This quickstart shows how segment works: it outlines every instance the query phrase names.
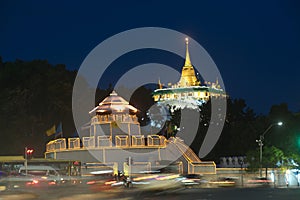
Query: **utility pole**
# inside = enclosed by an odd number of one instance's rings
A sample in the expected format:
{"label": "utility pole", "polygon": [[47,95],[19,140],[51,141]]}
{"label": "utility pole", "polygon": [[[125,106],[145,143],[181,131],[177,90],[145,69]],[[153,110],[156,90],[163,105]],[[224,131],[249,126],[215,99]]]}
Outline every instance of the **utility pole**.
{"label": "utility pole", "polygon": [[262,154],[263,140],[264,139],[262,135],[260,135],[260,139],[255,141],[258,143],[260,149],[259,164],[259,173],[261,178],[262,176]]}
{"label": "utility pole", "polygon": [[126,178],[126,187],[131,187],[132,185],[132,181],[131,183],[132,180],[131,179],[132,165],[132,160],[131,156],[129,156],[127,161],[128,169],[128,178]]}
{"label": "utility pole", "polygon": [[[276,125],[281,126],[284,124],[281,122],[276,122],[278,123],[274,123],[269,126],[260,136],[259,140],[256,140],[256,141],[258,144],[260,148],[260,155],[259,159],[260,165],[259,169],[260,177],[262,177],[262,159],[263,143],[265,134],[274,126]],[[267,173],[266,176],[267,178]]]}
{"label": "utility pole", "polygon": [[131,180],[131,175],[132,167],[131,169],[132,165],[132,160],[130,159],[132,159],[130,155],[129,157],[129,161],[128,162],[129,168],[129,172],[128,177],[129,175],[129,180]]}
{"label": "utility pole", "polygon": [[239,164],[241,165],[241,186],[243,187],[244,186],[243,173],[243,167],[244,161],[243,160],[239,160]]}
{"label": "utility pole", "polygon": [[25,158],[25,163],[24,161],[25,170],[25,174],[27,177],[28,173],[28,166],[27,168],[28,164],[27,149],[28,150],[26,146],[25,148],[25,152],[24,150]]}

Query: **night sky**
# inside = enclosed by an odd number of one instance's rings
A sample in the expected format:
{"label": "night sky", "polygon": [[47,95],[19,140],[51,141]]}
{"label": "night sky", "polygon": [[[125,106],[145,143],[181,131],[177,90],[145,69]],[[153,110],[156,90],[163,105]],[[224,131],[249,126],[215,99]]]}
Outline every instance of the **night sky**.
{"label": "night sky", "polygon": [[[259,114],[266,114],[273,104],[288,103],[290,111],[300,111],[300,85],[299,81],[300,69],[300,4],[298,0],[292,1],[287,0],[277,1],[194,1],[150,1],[118,1],[65,1],[0,1],[0,55],[4,61],[46,59],[52,64],[66,64],[68,69],[77,69],[91,50],[110,36],[129,29],[148,26],[161,27],[177,30],[193,38],[206,49],[220,70],[228,94],[234,98],[244,98],[249,107]],[[120,68],[132,65],[132,66],[153,60],[168,64],[178,69],[183,65],[183,60],[174,58],[170,56],[164,56],[158,52],[150,52],[153,56],[146,55],[141,52],[135,52],[139,55],[129,55],[115,63]]]}

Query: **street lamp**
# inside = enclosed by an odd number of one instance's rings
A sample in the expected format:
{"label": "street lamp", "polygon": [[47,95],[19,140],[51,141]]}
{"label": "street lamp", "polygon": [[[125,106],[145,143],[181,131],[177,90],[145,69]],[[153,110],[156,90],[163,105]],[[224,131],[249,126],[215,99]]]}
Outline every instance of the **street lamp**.
{"label": "street lamp", "polygon": [[276,125],[281,126],[283,125],[283,122],[279,121],[281,122],[274,123],[269,126],[260,136],[259,140],[256,140],[256,141],[258,144],[260,148],[260,177],[262,177],[262,150],[264,138],[264,136],[272,127]]}

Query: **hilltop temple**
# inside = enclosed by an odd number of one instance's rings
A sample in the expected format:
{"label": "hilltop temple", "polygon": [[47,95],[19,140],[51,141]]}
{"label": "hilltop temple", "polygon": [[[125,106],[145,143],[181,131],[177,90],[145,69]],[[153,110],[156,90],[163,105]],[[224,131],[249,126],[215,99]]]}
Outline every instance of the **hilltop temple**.
{"label": "hilltop temple", "polygon": [[196,74],[190,58],[189,51],[189,42],[187,37],[186,40],[186,54],[184,66],[182,68],[181,76],[178,82],[174,84],[168,84],[168,87],[163,88],[163,83],[162,85],[159,79],[158,86],[160,87],[153,92],[153,97],[155,102],[168,104],[180,108],[188,107],[189,108],[196,108],[206,102],[211,98],[227,97],[224,91],[220,86],[218,80],[218,76],[215,83],[207,82],[201,83],[198,77]]}

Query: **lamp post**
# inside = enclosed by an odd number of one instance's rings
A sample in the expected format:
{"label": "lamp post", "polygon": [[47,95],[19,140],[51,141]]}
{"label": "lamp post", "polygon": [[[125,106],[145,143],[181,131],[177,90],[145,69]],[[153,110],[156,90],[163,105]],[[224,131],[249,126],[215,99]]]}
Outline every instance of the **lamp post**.
{"label": "lamp post", "polygon": [[276,125],[281,126],[283,125],[283,122],[279,121],[281,122],[274,123],[272,124],[260,135],[259,140],[256,140],[256,141],[258,144],[260,148],[260,160],[259,158],[260,166],[260,170],[259,168],[260,173],[260,177],[262,177],[262,149],[263,151],[262,147],[263,147],[264,136],[272,127]]}
{"label": "lamp post", "polygon": [[25,174],[27,177],[28,173],[28,154],[27,153],[28,149],[29,148],[25,147],[24,156],[25,156],[25,160],[24,164],[25,168]]}

